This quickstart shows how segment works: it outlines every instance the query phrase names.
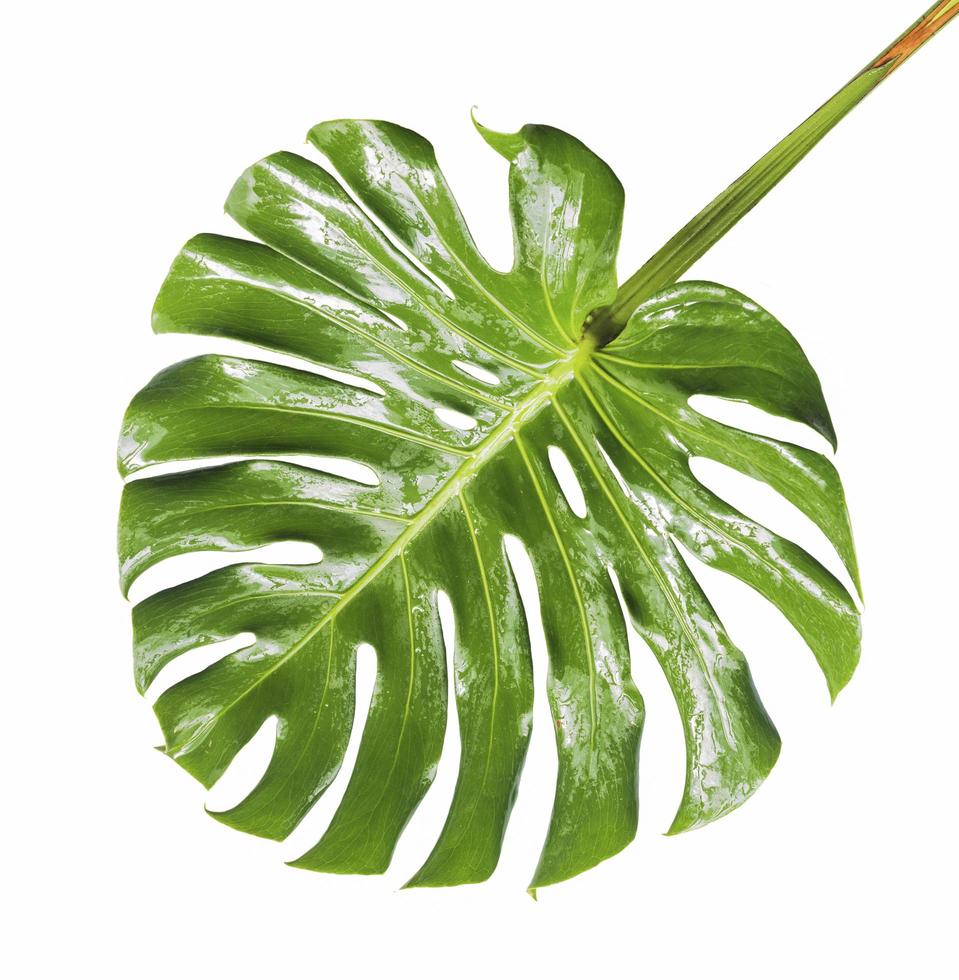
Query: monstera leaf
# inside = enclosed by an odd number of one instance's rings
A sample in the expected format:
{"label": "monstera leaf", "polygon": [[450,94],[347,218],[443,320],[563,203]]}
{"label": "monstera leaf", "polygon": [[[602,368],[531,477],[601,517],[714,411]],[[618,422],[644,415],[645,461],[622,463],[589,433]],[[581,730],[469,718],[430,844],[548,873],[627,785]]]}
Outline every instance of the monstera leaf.
{"label": "monstera leaf", "polygon": [[[624,848],[637,830],[637,757],[645,708],[631,676],[623,608],[662,666],[682,719],[687,751],[685,790],[671,832],[702,826],[735,808],[758,788],[781,747],[742,654],[722,627],[684,554],[736,576],[778,607],[807,641],[834,696],[851,677],[860,651],[858,610],[840,582],[811,556],[715,496],[690,471],[693,456],[716,460],[770,485],[819,525],[857,581],[849,522],[837,473],[820,453],[718,423],[689,406],[697,392],[741,400],[835,438],[818,379],[795,340],[772,316],[733,289],[706,282],[675,282],[645,298],[616,338],[601,347],[583,324],[613,300],[624,191],[612,171],[578,140],[550,127],[528,126],[511,135],[479,131],[507,159],[516,262],[505,274],[480,255],[426,139],[395,124],[340,120],[316,126],[309,136],[342,179],[299,155],[278,152],[248,169],[229,194],[226,211],[257,241],[201,234],[182,248],[155,302],[154,329],[233,338],[314,363],[316,372],[240,357],[202,356],[168,367],[135,396],[123,423],[119,468],[128,475],[155,464],[228,455],[246,460],[130,481],[124,491],[119,538],[123,586],[162,559],[198,550],[243,551],[285,540],[313,542],[323,559],[311,565],[235,564],[147,598],[134,608],[136,682],[145,691],[165,665],[192,648],[251,632],[256,641],[170,688],[155,703],[170,757],[210,787],[267,718],[277,718],[276,747],[265,775],[242,803],[214,817],[238,829],[278,840],[288,835],[337,775],[354,722],[355,652],[365,642],[376,650],[377,678],[355,767],[329,828],[295,866],[330,872],[381,873],[441,762],[451,668],[462,751],[454,798],[441,837],[410,884],[436,886],[485,880],[496,866],[530,737],[534,690],[549,697],[559,763],[551,823],[531,888],[567,879]],[[549,676],[533,678],[526,620],[505,545],[508,535],[523,541],[535,569],[549,659]],[[374,486],[275,458],[299,455],[357,460],[377,474]],[[456,624],[449,665],[440,627],[438,594],[448,595]],[[557,474],[572,471],[586,504],[570,503]]]}

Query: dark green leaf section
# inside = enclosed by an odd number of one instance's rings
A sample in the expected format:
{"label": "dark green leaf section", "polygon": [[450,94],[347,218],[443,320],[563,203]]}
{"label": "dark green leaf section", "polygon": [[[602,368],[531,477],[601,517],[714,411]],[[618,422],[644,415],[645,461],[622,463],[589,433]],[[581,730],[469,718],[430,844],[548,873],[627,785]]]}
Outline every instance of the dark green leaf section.
{"label": "dark green leaf section", "polygon": [[242,462],[132,482],[122,500],[121,522],[130,530],[122,546],[130,551],[121,570],[124,587],[149,567],[166,558],[199,550],[250,550],[278,541],[296,540],[310,542],[322,549],[326,568],[337,567],[339,580],[348,580],[367,563],[369,555],[383,551],[409,522],[408,518],[389,510],[383,491],[308,468],[287,463],[266,460]]}
{"label": "dark green leaf section", "polygon": [[[744,580],[779,608],[808,641],[834,695],[850,677],[858,656],[858,614],[842,584],[807,553],[724,503],[693,477],[689,460],[707,456],[770,484],[821,527],[858,583],[851,534],[838,476],[823,455],[714,422],[688,406],[696,392],[740,399],[835,437],[815,374],[789,332],[747,298],[713,283],[678,283],[644,302],[616,341],[600,352],[580,337],[589,311],[612,301],[623,192],[611,171],[577,140],[549,127],[526,126],[518,134],[480,133],[507,160],[516,261],[508,273],[491,268],[474,243],[428,142],[389,123],[343,120],[316,126],[309,135],[340,176],[292,153],[276,153],[248,169],[230,193],[226,209],[259,243],[209,234],[191,239],[176,259],[155,303],[154,329],[228,337],[299,358],[303,368],[220,354],[194,358],[161,371],[132,401],[120,437],[120,467],[125,476],[157,464],[231,456],[242,460],[129,481],[123,494],[119,544],[123,588],[164,559],[199,551],[246,552],[276,541],[309,541],[322,551],[321,561],[300,567],[241,562],[153,595],[134,607],[135,674],[142,692],[170,662],[193,648],[252,633],[254,641],[166,690],[155,703],[169,755],[209,787],[266,720],[276,718],[276,742],[270,766],[245,801],[214,817],[241,830],[280,840],[287,836],[336,777],[355,721],[363,724],[359,753],[342,800],[322,838],[293,864],[338,873],[381,873],[439,767],[452,687],[462,749],[454,797],[438,842],[409,885],[438,886],[486,880],[496,866],[528,747],[535,687],[549,698],[559,769],[549,830],[531,888],[567,879],[622,849],[635,835],[643,701],[631,676],[625,617],[654,652],[672,689],[687,739],[686,787],[671,831],[701,826],[736,807],[758,787],[778,756],[779,739],[753,685],[747,664],[702,592],[683,552]],[[535,571],[549,660],[546,676],[534,678],[526,617],[506,549],[507,535],[523,541]],[[376,651],[376,691],[355,720],[355,664],[362,643]],[[306,457],[353,459],[373,469],[375,486],[324,473]],[[550,451],[564,453],[586,500],[585,516],[572,509],[551,462]],[[450,651],[440,628],[440,593],[449,598],[454,620]]]}
{"label": "dark green leaf section", "polygon": [[482,476],[488,492],[477,495],[473,487],[464,488],[429,528],[431,564],[423,573],[448,595],[455,613],[453,670],[462,748],[459,776],[446,824],[428,860],[408,884],[412,886],[438,886],[486,880],[495,868],[510,812],[514,802],[531,731],[533,702],[532,668],[525,617],[504,545],[499,511],[488,502],[509,489],[501,481],[507,475],[500,469],[490,469]]}
{"label": "dark green leaf section", "polygon": [[549,126],[527,126],[507,141],[492,144],[510,160],[510,206],[516,247],[514,267],[507,275],[492,269],[478,251],[436,161],[432,146],[418,134],[389,123],[343,120],[319,124],[310,131],[309,139],[326,155],[362,201],[430,271],[447,284],[458,300],[457,311],[492,308],[484,323],[487,334],[508,351],[528,336],[557,354],[579,339],[586,313],[616,295],[615,258],[621,227],[623,192],[617,177],[579,141]]}
{"label": "dark green leaf section", "polygon": [[826,438],[835,448],[836,438],[819,382],[796,340],[770,315],[737,291],[711,283],[685,282],[654,296],[636,310],[627,330],[601,351],[600,357],[611,363],[623,359],[626,369],[663,372],[672,385],[690,394],[706,394],[746,401],[769,412],[807,424]]}
{"label": "dark green leaf section", "polygon": [[[159,332],[200,333],[245,341],[355,374],[373,384],[403,383],[437,402],[464,411],[479,403],[484,409],[504,407],[486,385],[479,383],[456,364],[473,363],[502,383],[518,390],[535,382],[537,369],[510,357],[508,362],[493,358],[482,346],[469,340],[462,327],[420,305],[412,294],[396,301],[398,287],[389,280],[383,286],[382,310],[373,308],[318,274],[260,244],[222,236],[198,235],[184,247],[158,297],[154,309],[154,328]],[[272,325],[267,333],[262,328],[264,322]]]}

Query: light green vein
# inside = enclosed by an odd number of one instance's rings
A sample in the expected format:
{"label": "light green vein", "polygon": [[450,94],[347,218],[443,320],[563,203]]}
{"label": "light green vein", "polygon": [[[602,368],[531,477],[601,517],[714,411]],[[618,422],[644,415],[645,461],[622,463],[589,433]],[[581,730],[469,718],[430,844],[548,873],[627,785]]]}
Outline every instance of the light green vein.
{"label": "light green vein", "polygon": [[594,749],[597,717],[596,704],[596,673],[595,654],[592,637],[580,588],[566,548],[526,449],[518,432],[515,435],[515,443],[530,475],[532,483],[555,541],[559,550],[572,587],[584,636],[588,649],[590,704],[590,749]]}
{"label": "light green vein", "polygon": [[[751,541],[737,538],[719,526],[701,509],[676,492],[652,465],[648,463],[629,440],[620,435],[620,431],[611,420],[595,399],[587,384],[579,377],[580,384],[587,392],[596,409],[606,424],[627,451],[664,491],[670,497],[685,511],[699,520],[704,527],[708,528],[719,538],[727,542],[732,546],[750,554],[756,562],[766,568],[774,580],[782,578],[782,570],[757,549]],[[640,404],[648,407],[648,403],[634,395],[634,399]],[[631,394],[627,388],[623,387],[624,391]],[[743,515],[742,520],[750,520]]]}
{"label": "light green vein", "polygon": [[[307,310],[313,314],[327,319],[348,332],[364,338],[373,345],[413,368],[450,386],[465,391],[471,396],[498,407],[504,407],[502,403],[479,391],[460,385],[456,381],[410,357],[334,313],[327,308],[323,308],[276,288],[265,282],[256,282],[243,277],[241,284],[255,290],[263,291]],[[533,377],[542,377],[541,372],[503,352],[458,327],[440,311],[424,303],[424,311],[435,316],[459,338],[472,344],[501,363]],[[328,280],[346,291],[352,300],[371,311],[389,318],[390,314],[384,307],[363,300],[338,283]],[[206,269],[208,258],[201,253],[184,251],[185,255],[195,260]],[[422,301],[422,297],[417,293],[412,293],[402,281],[394,278],[394,282],[408,294]],[[322,275],[311,268],[303,266],[315,275]],[[211,269],[220,278],[225,278]]]}
{"label": "light green vein", "polygon": [[448,243],[425,205],[408,180],[403,180],[414,198],[420,204],[423,214],[436,236],[436,240],[442,245],[450,259],[459,267],[476,289],[529,339],[538,344],[543,344],[558,355],[565,355],[570,352],[559,347],[537,333],[498,299],[476,276]]}
{"label": "light green vein", "polygon": [[[493,748],[493,738],[500,683],[500,661],[499,642],[487,571],[482,555],[475,528],[464,492],[460,491],[458,495],[461,507],[468,529],[481,579],[485,603],[487,608],[491,639],[493,662],[493,680],[486,761],[480,791],[485,786],[490,768]],[[480,794],[478,791],[469,819],[470,821],[479,803]]]}
{"label": "light green vein", "polygon": [[584,346],[553,367],[549,375],[490,432],[473,455],[469,456],[386,549],[339,597],[337,602],[267,670],[255,680],[249,691],[259,686],[266,678],[279,669],[302,649],[386,568],[430,522],[473,478],[480,471],[487,461],[512,439],[517,428],[550,400],[558,389],[566,385],[573,376],[576,367],[592,350]]}
{"label": "light green vein", "polygon": [[171,414],[183,414],[193,411],[221,411],[226,412],[235,410],[277,412],[285,414],[302,415],[313,418],[322,418],[381,432],[402,441],[415,443],[434,450],[468,457],[472,455],[470,451],[392,426],[353,415],[346,415],[319,409],[301,409],[272,405],[261,405],[243,402],[233,402],[228,404],[215,404],[185,407]]}
{"label": "light green vein", "polygon": [[[678,604],[674,593],[657,563],[648,554],[612,493],[606,475],[601,471],[569,424],[565,414],[555,401],[554,406],[608,499],[654,577],[658,582],[663,595],[672,610],[677,623],[687,638],[693,652],[699,661],[705,678],[710,687],[717,706],[722,705],[723,701],[710,668],[703,657],[699,641]],[[586,385],[577,377],[578,382],[612,434],[622,443],[622,438],[615,424],[604,414]],[[731,746],[735,746],[736,741],[725,712],[719,711],[724,732]]]}

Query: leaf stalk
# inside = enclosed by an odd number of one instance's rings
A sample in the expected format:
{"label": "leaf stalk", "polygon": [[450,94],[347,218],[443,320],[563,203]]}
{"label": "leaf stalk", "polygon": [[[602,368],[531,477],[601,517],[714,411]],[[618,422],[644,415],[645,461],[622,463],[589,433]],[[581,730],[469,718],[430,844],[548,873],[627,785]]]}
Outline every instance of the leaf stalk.
{"label": "leaf stalk", "polygon": [[612,304],[591,314],[585,325],[585,334],[593,338],[598,347],[604,347],[621,332],[637,307],[657,291],[673,283],[703,255],[788,174],[827,133],[886,78],[959,13],[959,0],[940,0],[800,125],[790,133],[720,194],[653,255],[643,266],[621,285]]}

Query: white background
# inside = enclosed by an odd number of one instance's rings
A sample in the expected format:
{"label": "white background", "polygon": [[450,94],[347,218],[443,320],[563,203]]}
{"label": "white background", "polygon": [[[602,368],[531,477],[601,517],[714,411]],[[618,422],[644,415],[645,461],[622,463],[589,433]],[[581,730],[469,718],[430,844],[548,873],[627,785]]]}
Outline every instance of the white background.
{"label": "white background", "polygon": [[[126,401],[165,363],[224,344],[150,335],[148,310],[174,252],[194,231],[231,231],[220,205],[235,176],[256,158],[283,147],[305,153],[306,128],[325,117],[368,116],[397,120],[429,136],[482,246],[502,265],[508,252],[504,164],[472,132],[468,108],[498,130],[545,121],[577,134],[613,166],[628,190],[621,273],[627,275],[691,215],[922,13],[923,0],[589,3],[165,3],[24,4],[6,12],[0,63],[4,93],[3,260],[5,511],[3,706],[4,957],[7,977],[515,976],[954,976],[956,777],[955,387],[956,383],[959,27],[950,26],[862,105],[692,272],[736,286],[772,311],[796,334],[820,374],[840,437],[839,462],[854,519],[867,599],[863,665],[833,708],[812,657],[779,615],[746,588],[707,574],[702,577],[730,631],[751,660],[759,689],[785,740],[780,764],[755,798],[717,825],[677,838],[663,837],[683,786],[679,725],[653,660],[637,648],[634,669],[649,710],[641,761],[641,820],[637,841],[616,859],[531,901],[524,892],[545,830],[555,768],[550,729],[539,705],[532,749],[499,871],[486,886],[399,892],[441,827],[457,768],[455,730],[437,780],[382,879],[327,877],[289,869],[281,862],[313,842],[342,790],[342,777],[292,843],[280,845],[239,835],[203,815],[203,789],[153,748],[158,729],[131,682],[128,610],[115,589],[116,435]],[[722,484],[733,500],[833,560],[790,509],[741,482]],[[217,792],[223,802],[264,762],[260,745]]]}

